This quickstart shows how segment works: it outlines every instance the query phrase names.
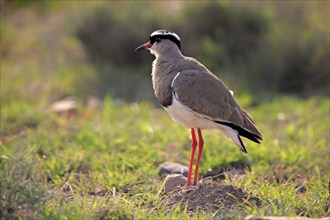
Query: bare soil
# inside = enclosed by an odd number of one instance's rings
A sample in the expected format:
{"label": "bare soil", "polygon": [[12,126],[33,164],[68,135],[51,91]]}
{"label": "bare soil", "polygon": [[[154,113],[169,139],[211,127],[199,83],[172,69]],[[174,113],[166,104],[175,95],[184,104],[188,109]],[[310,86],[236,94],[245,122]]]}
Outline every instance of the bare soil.
{"label": "bare soil", "polygon": [[223,185],[219,183],[214,181],[205,182],[195,187],[183,187],[166,195],[162,199],[170,209],[176,209],[179,205],[182,210],[186,208],[188,212],[193,212],[205,210],[224,208],[229,208],[249,206],[255,206],[253,205],[261,206],[260,202],[256,196],[250,195],[239,188],[229,185]]}

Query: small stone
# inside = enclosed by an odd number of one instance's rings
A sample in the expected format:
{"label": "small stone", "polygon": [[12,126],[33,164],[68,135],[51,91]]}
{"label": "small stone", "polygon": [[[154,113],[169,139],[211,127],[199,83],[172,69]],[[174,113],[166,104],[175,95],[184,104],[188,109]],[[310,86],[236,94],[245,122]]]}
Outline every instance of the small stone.
{"label": "small stone", "polygon": [[187,178],[181,174],[170,174],[172,175],[168,175],[165,179],[161,189],[158,194],[163,193],[168,193],[178,189],[182,187],[186,184],[187,180]]}
{"label": "small stone", "polygon": [[158,175],[161,177],[163,177],[169,174],[181,174],[186,177],[188,176],[188,167],[184,165],[177,163],[169,162],[165,162],[161,164],[160,163],[158,170]]}
{"label": "small stone", "polygon": [[57,113],[67,112],[76,110],[77,106],[77,102],[76,97],[71,96],[66,98],[65,99],[54,102],[51,107],[52,110]]}

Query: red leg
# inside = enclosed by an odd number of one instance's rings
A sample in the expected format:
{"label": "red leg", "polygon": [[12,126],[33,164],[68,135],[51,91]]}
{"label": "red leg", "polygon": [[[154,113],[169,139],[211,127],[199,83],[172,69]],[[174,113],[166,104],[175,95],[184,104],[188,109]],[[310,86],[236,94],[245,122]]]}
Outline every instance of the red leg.
{"label": "red leg", "polygon": [[191,184],[192,167],[193,166],[194,158],[197,146],[197,142],[194,128],[191,128],[192,145],[190,161],[188,172],[188,177],[186,186],[190,186]]}
{"label": "red leg", "polygon": [[198,144],[198,152],[196,165],[194,179],[194,185],[197,185],[198,183],[198,172],[200,164],[200,161],[201,157],[204,144],[204,142],[201,131],[200,129],[196,129],[198,130],[198,135],[199,139]]}

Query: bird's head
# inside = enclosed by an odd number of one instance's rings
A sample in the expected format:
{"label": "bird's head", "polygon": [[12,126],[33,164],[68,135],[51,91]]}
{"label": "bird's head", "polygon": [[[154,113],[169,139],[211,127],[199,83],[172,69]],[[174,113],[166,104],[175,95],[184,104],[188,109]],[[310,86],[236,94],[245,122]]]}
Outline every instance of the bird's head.
{"label": "bird's head", "polygon": [[180,52],[181,54],[181,48],[180,37],[175,33],[171,31],[165,30],[158,30],[153,32],[150,36],[150,41],[136,48],[135,51],[141,50],[142,49],[146,49],[150,50],[150,52],[156,56],[160,55],[164,55],[171,52]]}

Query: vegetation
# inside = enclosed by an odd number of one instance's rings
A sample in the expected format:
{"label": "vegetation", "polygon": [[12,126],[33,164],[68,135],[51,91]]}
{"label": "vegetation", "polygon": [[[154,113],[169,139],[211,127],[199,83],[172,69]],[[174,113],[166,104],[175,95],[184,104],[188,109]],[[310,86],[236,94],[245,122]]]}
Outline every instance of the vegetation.
{"label": "vegetation", "polygon": [[[264,3],[225,2],[204,4],[192,3],[187,6],[179,2],[141,2],[137,5],[131,2],[115,2],[93,1],[77,4],[73,1],[65,4],[55,1],[4,1],[1,6],[0,46],[1,58],[1,185],[0,218],[43,219],[137,219],[242,218],[248,215],[279,215],[321,217],[330,215],[329,175],[330,106],[329,93],[329,30],[328,26],[329,2],[315,1],[301,3],[272,1]],[[238,187],[258,197],[262,206],[245,206],[240,210],[221,207],[212,212],[189,213],[181,209],[168,210],[156,195],[163,181],[157,176],[157,166],[166,160],[188,164],[190,150],[189,131],[172,122],[163,110],[155,108],[149,75],[152,58],[149,54],[134,54],[134,48],[147,40],[148,34],[159,27],[167,27],[176,31],[183,40],[184,54],[196,57],[215,72],[222,73],[221,77],[233,89],[240,104],[248,109],[253,116],[264,137],[262,145],[246,142],[252,165],[251,170],[242,175],[226,172],[226,179],[220,183]],[[205,144],[200,171],[202,176],[220,167],[229,167],[234,162],[247,160],[236,147],[216,131],[205,131]],[[76,96],[78,104],[73,113],[54,113],[50,107],[53,102],[68,96]],[[90,101],[96,97],[102,105],[92,105]],[[123,99],[130,102],[118,102]]]}
{"label": "vegetation", "polygon": [[[169,213],[156,196],[162,182],[157,175],[157,168],[160,163],[170,160],[187,164],[190,150],[189,131],[172,122],[164,111],[152,109],[148,104],[115,106],[110,98],[106,98],[102,109],[81,108],[75,117],[45,113],[37,119],[35,115],[25,121],[37,121],[37,125],[32,127],[20,125],[15,133],[6,130],[7,135],[2,136],[2,156],[1,160],[2,170],[2,202],[1,214],[5,217],[14,216],[26,219],[35,218],[99,218],[108,217],[116,219],[173,218],[187,218],[186,212],[174,211]],[[239,218],[249,214],[260,215],[300,215],[314,217],[329,216],[329,206],[329,123],[324,121],[329,115],[329,100],[320,99],[298,100],[294,98],[279,98],[271,102],[249,109],[256,119],[264,136],[265,141],[260,145],[249,143],[248,148],[252,163],[252,171],[242,175],[229,175],[224,183],[243,188],[247,192],[257,195],[261,202],[261,208],[248,206],[241,212],[229,211],[220,207],[215,213],[196,213],[196,216],[206,218],[214,215]],[[201,174],[206,174],[209,169],[228,166],[233,161],[245,160],[244,157],[232,143],[226,140],[215,131],[207,131],[205,135],[206,146],[202,159]],[[10,118],[10,112],[3,112],[1,116],[5,119]]]}

